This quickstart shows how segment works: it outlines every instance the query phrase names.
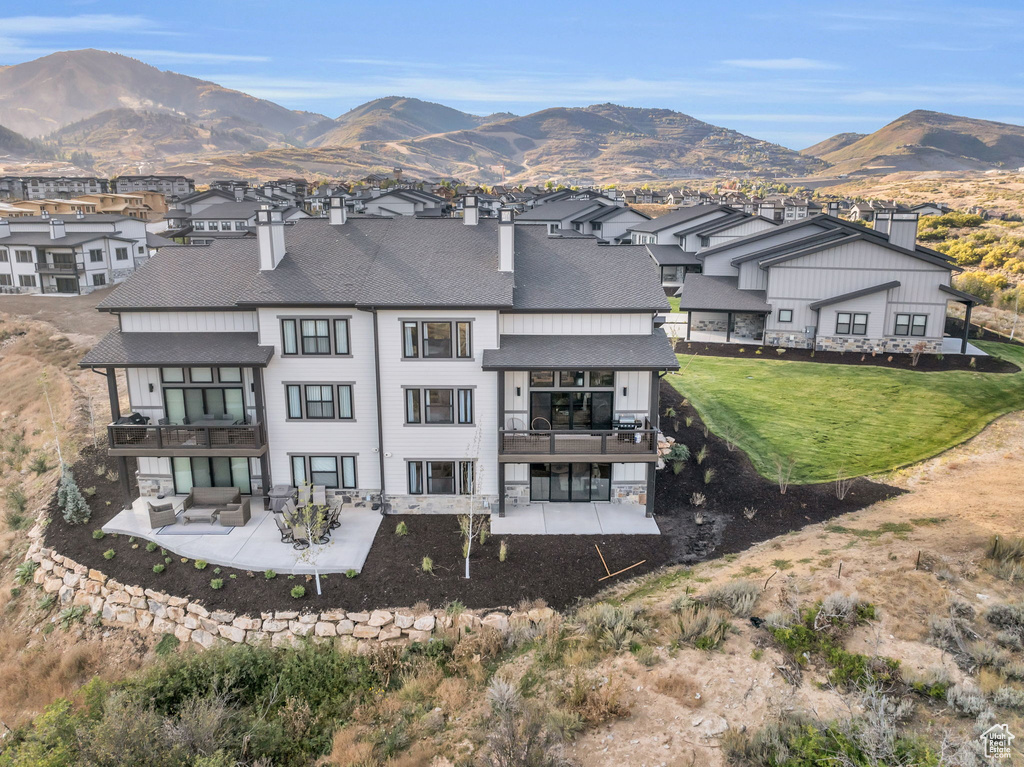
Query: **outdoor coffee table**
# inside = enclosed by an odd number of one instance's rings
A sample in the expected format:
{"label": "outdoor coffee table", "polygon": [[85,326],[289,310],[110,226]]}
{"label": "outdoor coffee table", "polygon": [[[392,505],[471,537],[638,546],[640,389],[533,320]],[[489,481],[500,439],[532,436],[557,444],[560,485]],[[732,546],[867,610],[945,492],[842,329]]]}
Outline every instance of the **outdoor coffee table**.
{"label": "outdoor coffee table", "polygon": [[182,513],[183,525],[193,521],[204,521],[212,524],[222,509],[216,508],[190,508]]}

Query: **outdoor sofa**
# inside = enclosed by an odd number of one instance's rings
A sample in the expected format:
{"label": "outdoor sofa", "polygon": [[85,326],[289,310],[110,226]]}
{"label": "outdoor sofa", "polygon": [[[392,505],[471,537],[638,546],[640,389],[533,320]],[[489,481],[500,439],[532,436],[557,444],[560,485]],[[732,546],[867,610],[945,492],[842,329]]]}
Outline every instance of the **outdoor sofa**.
{"label": "outdoor sofa", "polygon": [[173,503],[165,503],[155,504],[147,502],[148,513],[150,525],[153,529],[175,524],[177,519]]}
{"label": "outdoor sofa", "polygon": [[251,514],[250,499],[246,498],[237,503],[232,503],[222,508],[217,518],[221,526],[244,526],[250,519]]}

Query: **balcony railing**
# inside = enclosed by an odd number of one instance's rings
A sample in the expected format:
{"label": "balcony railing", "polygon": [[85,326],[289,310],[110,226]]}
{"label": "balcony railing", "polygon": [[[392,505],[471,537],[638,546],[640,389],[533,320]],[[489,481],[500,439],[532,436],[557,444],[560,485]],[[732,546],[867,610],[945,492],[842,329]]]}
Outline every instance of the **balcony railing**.
{"label": "balcony railing", "polygon": [[220,454],[229,454],[243,455],[261,452],[265,446],[265,437],[262,424],[250,424],[224,425],[213,426],[197,424],[183,425],[143,425],[113,424],[108,426],[109,449],[123,454],[142,455],[158,455],[173,451],[187,454],[192,451],[215,451]]}
{"label": "balcony railing", "polygon": [[74,274],[80,274],[84,273],[84,264],[76,263],[61,263],[35,262],[35,269],[37,273]]}
{"label": "balcony railing", "polygon": [[500,455],[545,456],[657,456],[657,429],[637,429],[630,430],[500,430]]}

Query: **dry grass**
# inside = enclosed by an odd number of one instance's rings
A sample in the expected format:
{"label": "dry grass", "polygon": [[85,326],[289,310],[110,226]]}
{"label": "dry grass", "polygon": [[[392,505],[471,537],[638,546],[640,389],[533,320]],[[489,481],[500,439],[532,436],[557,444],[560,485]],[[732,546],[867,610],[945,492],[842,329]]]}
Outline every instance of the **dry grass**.
{"label": "dry grass", "polygon": [[692,677],[677,671],[673,671],[665,675],[657,678],[653,685],[658,692],[675,700],[686,707],[693,709],[701,707],[704,703],[704,699],[700,694],[701,687]]}
{"label": "dry grass", "polygon": [[459,677],[447,677],[438,684],[432,696],[435,703],[449,716],[465,709],[470,696],[471,685],[467,680]]}
{"label": "dry grass", "polygon": [[356,727],[348,727],[338,730],[334,733],[331,752],[316,763],[325,767],[370,767],[379,764],[374,755],[374,748],[372,743],[360,741],[361,732]]}

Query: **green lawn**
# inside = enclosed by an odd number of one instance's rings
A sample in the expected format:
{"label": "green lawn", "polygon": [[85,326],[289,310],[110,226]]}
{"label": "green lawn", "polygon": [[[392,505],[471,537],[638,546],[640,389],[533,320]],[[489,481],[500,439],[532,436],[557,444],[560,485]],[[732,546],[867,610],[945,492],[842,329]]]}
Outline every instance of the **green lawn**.
{"label": "green lawn", "polygon": [[671,307],[671,312],[677,313],[681,310],[679,310],[680,297],[676,296],[668,296],[667,299]]}
{"label": "green lawn", "polygon": [[[783,361],[758,358],[744,359],[680,356],[685,371],[667,377],[674,387],[691,401],[710,428],[719,436],[728,436],[747,453],[761,474],[773,479],[777,455],[794,459],[793,484],[832,481],[840,468],[850,477],[886,471],[936,454],[971,437],[998,416],[1024,407],[1024,374],[989,374],[960,371],[923,373],[867,367]],[[1024,348],[994,343],[978,343],[987,353],[1005,357],[1024,369]]]}

